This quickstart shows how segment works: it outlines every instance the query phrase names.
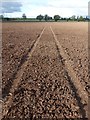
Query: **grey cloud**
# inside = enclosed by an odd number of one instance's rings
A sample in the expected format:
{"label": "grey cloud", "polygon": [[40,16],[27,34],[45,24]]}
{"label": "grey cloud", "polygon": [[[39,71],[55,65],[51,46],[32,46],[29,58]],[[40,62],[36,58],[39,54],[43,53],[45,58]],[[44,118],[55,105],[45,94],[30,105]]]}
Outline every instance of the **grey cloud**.
{"label": "grey cloud", "polygon": [[19,2],[2,2],[1,12],[4,13],[8,13],[21,12],[21,10],[22,4]]}

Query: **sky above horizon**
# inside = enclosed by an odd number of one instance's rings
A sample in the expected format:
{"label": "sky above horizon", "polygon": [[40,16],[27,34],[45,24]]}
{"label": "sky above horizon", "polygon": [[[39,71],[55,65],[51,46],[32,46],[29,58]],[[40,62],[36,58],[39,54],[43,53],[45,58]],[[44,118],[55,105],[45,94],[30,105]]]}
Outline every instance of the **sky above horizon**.
{"label": "sky above horizon", "polygon": [[62,17],[71,17],[73,15],[80,16],[80,15],[84,16],[88,15],[88,4],[89,0],[0,0],[0,6],[3,6],[1,7],[0,8],[0,14],[4,13],[4,16],[13,17],[22,17],[22,14],[25,13],[27,17],[33,17],[31,18],[35,17],[40,14],[44,15],[47,14],[52,17],[56,14],[60,15]]}

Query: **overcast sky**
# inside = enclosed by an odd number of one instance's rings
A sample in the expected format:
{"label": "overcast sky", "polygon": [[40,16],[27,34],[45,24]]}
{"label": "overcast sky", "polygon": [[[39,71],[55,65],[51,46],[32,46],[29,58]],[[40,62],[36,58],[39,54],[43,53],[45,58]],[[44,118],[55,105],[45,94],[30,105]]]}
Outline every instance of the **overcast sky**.
{"label": "overcast sky", "polygon": [[14,17],[22,17],[22,14],[25,13],[27,17],[35,17],[40,14],[44,15],[47,14],[50,16],[55,16],[53,15],[58,14],[62,17],[71,17],[73,15],[79,16],[81,15],[85,16],[88,15],[88,4],[89,0],[2,0],[2,3],[1,1],[1,0],[0,1],[2,4],[2,7],[0,7],[0,14],[2,10],[2,12],[5,16]]}

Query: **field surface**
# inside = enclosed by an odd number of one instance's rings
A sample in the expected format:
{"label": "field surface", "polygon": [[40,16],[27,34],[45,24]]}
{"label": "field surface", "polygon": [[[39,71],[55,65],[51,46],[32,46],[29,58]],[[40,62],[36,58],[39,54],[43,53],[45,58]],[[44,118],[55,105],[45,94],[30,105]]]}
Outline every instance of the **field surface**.
{"label": "field surface", "polygon": [[40,119],[45,118],[51,119],[54,118],[60,119],[61,118],[83,118],[83,120],[88,117],[88,96],[90,85],[89,87],[88,74],[88,23],[82,22],[71,22],[73,23],[68,22],[46,23],[18,23],[12,22],[14,23],[3,23],[2,38],[2,43],[3,47],[2,54],[2,66],[3,70],[2,79],[2,95],[3,101],[2,99],[3,107],[3,120],[7,120],[9,118],[22,119],[29,118],[30,120],[34,118]]}

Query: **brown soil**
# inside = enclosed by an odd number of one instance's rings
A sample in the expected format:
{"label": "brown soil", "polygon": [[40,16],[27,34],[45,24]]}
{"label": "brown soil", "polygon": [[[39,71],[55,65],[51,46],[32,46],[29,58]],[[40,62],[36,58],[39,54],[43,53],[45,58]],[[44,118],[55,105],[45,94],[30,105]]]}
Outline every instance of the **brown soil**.
{"label": "brown soil", "polygon": [[87,27],[87,23],[3,23],[3,53],[2,55],[3,59],[3,84],[2,89],[3,95],[2,93],[3,101],[3,119],[12,118],[23,118],[21,119],[30,118],[30,119],[37,118],[39,119],[44,118],[48,118],[50,119],[55,118],[59,119],[60,118],[83,118],[83,119],[87,118],[88,107],[88,103],[87,96],[89,91],[88,72],[88,52]]}

